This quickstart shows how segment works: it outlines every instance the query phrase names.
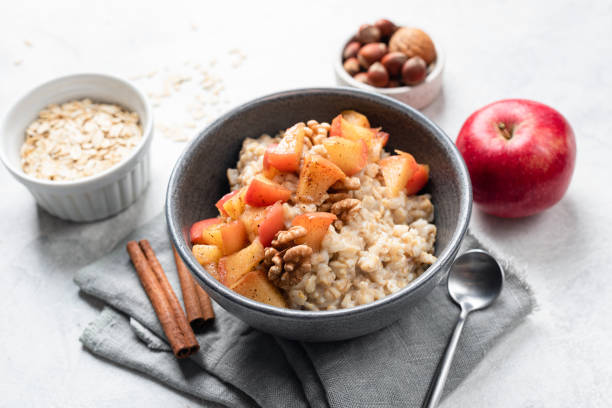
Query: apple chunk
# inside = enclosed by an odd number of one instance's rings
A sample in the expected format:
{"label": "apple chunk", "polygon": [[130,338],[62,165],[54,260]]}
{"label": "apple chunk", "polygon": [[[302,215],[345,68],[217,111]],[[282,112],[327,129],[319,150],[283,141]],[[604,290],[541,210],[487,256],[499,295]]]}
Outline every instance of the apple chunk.
{"label": "apple chunk", "polygon": [[277,287],[272,284],[268,279],[265,272],[262,270],[255,270],[248,273],[231,287],[235,292],[253,300],[274,306],[283,308],[287,308],[287,304],[285,300]]}
{"label": "apple chunk", "polygon": [[300,201],[313,202],[318,202],[326,192],[330,186],[339,180],[345,178],[345,175],[339,167],[329,160],[317,155],[307,155],[302,167],[298,183],[297,196]]}
{"label": "apple chunk", "polygon": [[219,280],[216,264],[222,255],[222,251],[218,247],[214,245],[206,245],[203,244],[199,245],[193,245],[192,252],[197,261],[216,279]]}
{"label": "apple chunk", "polygon": [[291,191],[284,187],[267,179],[262,176],[256,176],[249,185],[246,191],[245,200],[246,204],[256,207],[265,207],[273,204],[278,201],[285,202],[291,197]]}
{"label": "apple chunk", "polygon": [[263,176],[271,180],[281,171],[271,166],[269,158],[275,148],[279,144],[272,144],[267,147],[262,160],[263,168],[263,173],[262,171]]}
{"label": "apple chunk", "polygon": [[411,164],[414,170],[411,177],[407,181],[405,186],[407,195],[411,195],[416,194],[420,190],[427,184],[429,177],[429,166],[425,164],[421,164],[417,163],[415,159],[411,154],[398,150],[395,151],[401,156],[407,157]]}
{"label": "apple chunk", "polygon": [[284,214],[282,204],[277,202],[266,210],[264,218],[258,228],[259,239],[264,247],[269,247],[276,233],[284,228]]}
{"label": "apple chunk", "polygon": [[384,181],[391,196],[394,197],[398,195],[401,190],[405,188],[407,183],[411,178],[418,167],[417,163],[412,156],[409,157],[405,155],[397,155],[395,156],[390,156],[380,160],[380,165]]}
{"label": "apple chunk", "polygon": [[259,233],[259,228],[264,219],[266,214],[267,208],[261,207],[257,207],[247,206],[242,214],[241,214],[239,219],[243,222],[250,242],[253,242],[257,237]]}
{"label": "apple chunk", "polygon": [[246,187],[238,190],[228,199],[223,203],[222,207],[225,213],[229,216],[234,219],[238,219],[238,218],[245,208],[245,199]]}
{"label": "apple chunk", "polygon": [[227,286],[230,287],[258,265],[264,257],[264,248],[260,241],[257,238],[252,244],[231,255],[220,258],[218,265],[218,271],[221,282]]}
{"label": "apple chunk", "polygon": [[191,226],[190,231],[190,238],[192,243],[197,244],[206,244],[205,240],[203,237],[203,231],[209,229],[209,228],[222,222],[222,219],[215,217],[217,218],[211,218],[202,220],[195,223]]}
{"label": "apple chunk", "polygon": [[338,137],[329,137],[322,142],[327,152],[328,158],[342,170],[347,176],[351,176],[357,173],[363,169],[367,163],[368,157],[368,152],[366,143],[362,140],[353,141],[349,139]]}
{"label": "apple chunk", "polygon": [[352,110],[345,110],[341,112],[342,117],[350,123],[362,127],[369,128],[370,124],[368,118],[364,115],[356,111]]}
{"label": "apple chunk", "polygon": [[339,115],[333,119],[330,130],[329,136],[334,136],[343,137],[352,140],[364,140],[369,146],[370,140],[375,137],[376,130],[370,128],[357,125],[344,119],[342,115]]}
{"label": "apple chunk", "polygon": [[429,178],[429,172],[430,170],[428,165],[424,164],[419,164],[418,170],[416,171],[406,185],[406,193],[409,195],[415,194],[421,190],[427,183]]}
{"label": "apple chunk", "polygon": [[221,258],[222,254],[221,250],[215,245],[198,244],[193,246],[192,252],[197,261],[203,266],[207,264],[213,263],[217,263],[220,258]]}
{"label": "apple chunk", "polygon": [[320,251],[321,243],[325,236],[331,223],[338,218],[333,214],[328,212],[315,212],[313,213],[307,213],[296,216],[292,222],[292,226],[303,226],[307,231],[306,236],[296,239],[296,244],[305,244],[311,247],[315,251]]}
{"label": "apple chunk", "polygon": [[284,172],[296,172],[299,170],[300,160],[304,142],[305,132],[303,123],[299,123],[286,130],[285,134],[278,145],[269,147],[266,151],[264,161],[270,166]]}
{"label": "apple chunk", "polygon": [[226,202],[234,196],[239,193],[239,190],[236,190],[224,195],[221,199],[218,200],[215,205],[218,209],[221,215],[225,216],[229,216],[223,207],[224,203]]}
{"label": "apple chunk", "polygon": [[248,243],[247,233],[244,224],[239,220],[222,225],[220,228],[223,244],[223,255],[229,255],[234,253],[245,247]]}

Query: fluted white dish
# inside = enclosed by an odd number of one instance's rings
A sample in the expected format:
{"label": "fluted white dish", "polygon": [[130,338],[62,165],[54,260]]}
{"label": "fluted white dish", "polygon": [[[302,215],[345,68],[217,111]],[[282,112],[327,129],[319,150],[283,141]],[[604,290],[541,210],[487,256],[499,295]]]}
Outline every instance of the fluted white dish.
{"label": "fluted white dish", "polygon": [[[5,115],[0,126],[0,159],[11,174],[28,189],[40,206],[50,213],[63,219],[81,222],[93,221],[109,217],[127,208],[140,197],[148,185],[150,172],[149,153],[153,132],[153,120],[151,107],[145,96],[134,85],[118,77],[102,74],[87,73],[65,76],[43,83],[29,92],[18,100]],[[25,138],[25,130],[36,118],[40,110],[53,103],[61,103],[84,98],[89,98],[96,102],[117,104],[139,115],[143,133],[142,140],[123,160],[107,170],[91,176],[72,181],[52,181],[35,178],[23,172],[20,162],[20,150]]]}

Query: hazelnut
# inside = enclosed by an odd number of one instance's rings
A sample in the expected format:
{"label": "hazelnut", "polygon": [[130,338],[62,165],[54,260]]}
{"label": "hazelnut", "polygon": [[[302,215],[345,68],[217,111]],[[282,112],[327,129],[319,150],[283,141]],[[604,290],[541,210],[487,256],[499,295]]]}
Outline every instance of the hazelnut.
{"label": "hazelnut", "polygon": [[369,66],[378,61],[387,53],[387,48],[386,44],[382,43],[372,43],[364,45],[359,51],[357,58],[362,66],[367,69]]}
{"label": "hazelnut", "polygon": [[405,54],[410,58],[416,56],[420,57],[428,64],[432,62],[436,59],[436,52],[435,47],[431,39],[426,33],[419,29],[415,28],[401,27],[392,36],[389,42],[389,50],[392,52],[401,52]]}
{"label": "hazelnut", "polygon": [[416,56],[407,60],[402,67],[402,81],[407,85],[415,85],[423,81],[427,74],[427,66],[425,62],[421,57]]}
{"label": "hazelnut", "polygon": [[381,63],[384,65],[390,76],[398,76],[404,63],[408,60],[408,57],[404,54],[400,52],[392,52],[383,56]]}
{"label": "hazelnut", "polygon": [[389,37],[395,32],[396,28],[395,24],[390,21],[386,19],[379,19],[379,20],[375,22],[374,26],[378,28],[380,32],[383,37]]}
{"label": "hazelnut", "polygon": [[343,66],[347,73],[352,76],[356,74],[360,71],[360,65],[356,57],[351,57],[346,60],[343,64]]}
{"label": "hazelnut", "polygon": [[343,51],[343,59],[348,59],[354,57],[356,57],[361,45],[359,42],[355,41],[350,41],[346,46]]}
{"label": "hazelnut", "polygon": [[370,66],[367,73],[367,77],[370,84],[376,87],[385,87],[389,80],[389,75],[384,66],[380,62],[376,62]]}
{"label": "hazelnut", "polygon": [[369,81],[368,78],[367,73],[363,72],[359,72],[361,73],[356,74],[353,78],[358,81],[369,85]]}
{"label": "hazelnut", "polygon": [[372,25],[365,24],[360,27],[358,32],[356,36],[357,40],[365,44],[378,42],[381,38],[381,34],[380,30],[376,27]]}

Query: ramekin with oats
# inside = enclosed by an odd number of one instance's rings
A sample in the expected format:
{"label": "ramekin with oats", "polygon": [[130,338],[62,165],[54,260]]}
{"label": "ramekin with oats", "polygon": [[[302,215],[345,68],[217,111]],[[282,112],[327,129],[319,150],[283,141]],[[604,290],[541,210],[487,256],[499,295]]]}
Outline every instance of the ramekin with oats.
{"label": "ramekin with oats", "polygon": [[152,111],[144,95],[130,83],[120,78],[101,74],[76,74],[55,79],[38,86],[16,102],[3,119],[1,126],[0,158],[14,177],[28,188],[40,206],[50,213],[64,219],[75,221],[91,221],[109,217],[127,208],[144,192],[149,180],[149,149],[152,137]]}

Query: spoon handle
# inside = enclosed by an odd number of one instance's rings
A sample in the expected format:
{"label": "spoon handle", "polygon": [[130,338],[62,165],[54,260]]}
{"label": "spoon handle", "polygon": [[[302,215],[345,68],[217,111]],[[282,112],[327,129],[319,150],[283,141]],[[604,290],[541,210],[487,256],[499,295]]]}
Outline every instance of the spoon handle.
{"label": "spoon handle", "polygon": [[443,357],[433,379],[422,407],[425,408],[435,408],[438,404],[443,392],[445,383],[451,366],[458,343],[461,334],[469,312],[462,310]]}

